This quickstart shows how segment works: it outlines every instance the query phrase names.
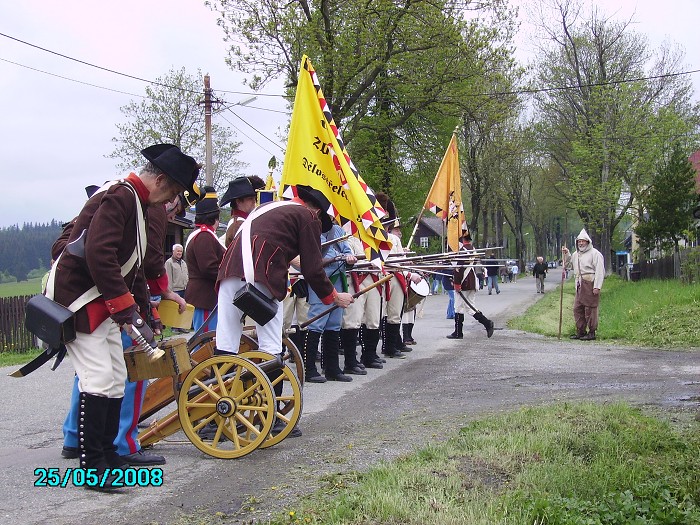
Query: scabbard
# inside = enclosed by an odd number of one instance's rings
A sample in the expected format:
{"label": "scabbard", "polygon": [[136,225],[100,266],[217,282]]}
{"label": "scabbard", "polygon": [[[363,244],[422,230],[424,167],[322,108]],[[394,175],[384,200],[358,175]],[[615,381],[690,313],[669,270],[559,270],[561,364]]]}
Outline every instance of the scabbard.
{"label": "scabbard", "polygon": [[66,353],[66,349],[65,345],[62,345],[58,348],[54,348],[47,352],[43,352],[32,360],[17,370],[9,374],[10,377],[15,377],[17,378],[26,376],[40,367],[54,357],[56,357],[56,361],[52,367],[52,370],[55,370],[62,360]]}
{"label": "scabbard", "polygon": [[466,297],[462,292],[461,290],[458,290],[458,293],[470,309],[471,309],[476,313],[480,312],[479,311]]}

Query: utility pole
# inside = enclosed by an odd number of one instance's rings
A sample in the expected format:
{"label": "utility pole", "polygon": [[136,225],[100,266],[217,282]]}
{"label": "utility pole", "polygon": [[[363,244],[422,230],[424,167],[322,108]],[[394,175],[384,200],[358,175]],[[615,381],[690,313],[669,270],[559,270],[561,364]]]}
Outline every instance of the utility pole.
{"label": "utility pole", "polygon": [[210,87],[210,77],[207,73],[204,77],[204,91],[205,97],[204,101],[205,109],[205,184],[208,186],[213,186],[213,175],[212,152],[212,139],[211,135],[212,131],[212,91]]}

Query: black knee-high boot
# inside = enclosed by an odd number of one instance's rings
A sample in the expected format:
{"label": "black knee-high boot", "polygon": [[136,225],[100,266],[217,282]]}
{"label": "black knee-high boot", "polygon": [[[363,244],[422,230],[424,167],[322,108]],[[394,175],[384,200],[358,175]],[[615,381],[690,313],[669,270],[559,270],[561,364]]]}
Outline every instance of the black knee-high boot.
{"label": "black knee-high boot", "polygon": [[483,313],[480,310],[473,315],[474,319],[476,320],[484,326],[487,332],[487,337],[489,338],[493,335],[494,329],[494,322],[485,317]]}
{"label": "black knee-high boot", "polygon": [[397,358],[402,359],[408,357],[400,350],[401,344],[400,324],[387,323],[386,324],[385,332],[387,341],[386,350],[388,356],[392,358]]}
{"label": "black knee-high boot", "polygon": [[455,313],[454,317],[455,325],[455,329],[453,333],[447,336],[448,339],[463,339],[463,328],[464,314]]}
{"label": "black knee-high boot", "polygon": [[385,316],[381,320],[379,329],[382,343],[381,346],[381,351],[382,355],[387,355],[388,341],[388,336],[386,332],[386,326],[387,324]]}
{"label": "black knee-high boot", "polygon": [[361,366],[357,359],[356,347],[357,337],[359,329],[340,329],[340,336],[341,346],[344,351],[344,368],[343,370],[345,374],[364,375],[367,373],[363,366]]}
{"label": "black knee-high boot", "polygon": [[306,330],[301,330],[297,324],[291,327],[296,329],[296,331],[292,333],[288,336],[289,339],[294,345],[300,353],[303,353],[303,349]]}
{"label": "black knee-high boot", "polygon": [[120,457],[117,452],[117,448],[114,442],[118,434],[120,421],[121,407],[123,398],[108,398],[108,409],[105,424],[105,428],[104,437],[102,443],[103,452],[107,463],[110,468],[118,468],[123,469],[129,467],[129,463]]}
{"label": "black knee-high boot", "polygon": [[314,383],[322,383],[326,382],[326,378],[321,375],[316,368],[316,357],[318,353],[318,348],[321,337],[321,333],[309,330],[305,334],[302,356],[303,355],[305,366],[306,381]]}
{"label": "black knee-high boot", "polygon": [[340,331],[324,331],[322,337],[322,346],[324,369],[324,373],[327,380],[336,381],[349,382],[353,379],[342,372],[339,366]]}
{"label": "black knee-high boot", "polygon": [[368,368],[382,369],[383,367],[381,358],[378,356],[376,351],[380,337],[380,329],[368,329],[364,324],[360,330],[360,338],[362,349],[361,362]]}
{"label": "black knee-high boot", "polygon": [[414,345],[418,343],[414,340],[412,336],[412,331],[415,323],[405,323],[402,325],[403,335],[403,343],[407,345]]}
{"label": "black knee-high boot", "polygon": [[[103,444],[108,438],[105,434],[107,417],[109,412],[110,398],[80,392],[80,409],[78,417],[78,426],[80,457],[80,468],[86,469],[86,488],[98,490],[111,490],[117,488],[112,485],[116,478],[113,474],[104,475],[110,467],[105,456]],[[116,437],[116,432],[112,439]]]}

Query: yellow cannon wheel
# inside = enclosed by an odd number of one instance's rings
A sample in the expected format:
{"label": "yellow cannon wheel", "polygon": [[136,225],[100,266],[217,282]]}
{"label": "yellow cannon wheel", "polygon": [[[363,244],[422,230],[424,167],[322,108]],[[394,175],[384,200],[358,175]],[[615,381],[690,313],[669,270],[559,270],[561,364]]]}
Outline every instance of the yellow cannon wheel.
{"label": "yellow cannon wheel", "polygon": [[200,334],[196,337],[191,337],[188,341],[188,350],[191,354],[200,346],[211,341],[215,341],[216,333],[215,331],[208,331]]}
{"label": "yellow cannon wheel", "polygon": [[[284,430],[274,435],[271,432],[260,446],[260,448],[266,448],[275,445],[280,442],[288,436],[294,428],[300,419],[303,405],[301,384],[288,360],[282,370],[282,374],[271,382],[272,388],[281,383],[282,385],[282,395],[276,395],[277,405],[276,418],[284,422],[286,426]],[[251,351],[241,355],[255,363],[260,363],[271,360],[275,357],[266,352],[260,351]],[[241,439],[248,439],[248,433],[243,433]]]}
{"label": "yellow cannon wheel", "polygon": [[[225,459],[242,457],[259,447],[267,437],[274,422],[276,402],[272,387],[266,375],[252,362],[239,356],[215,356],[200,363],[193,368],[183,382],[178,399],[178,414],[181,426],[190,441],[201,451],[214,457]],[[199,431],[206,427],[212,422],[215,430],[210,438],[200,437]],[[245,439],[240,438],[241,433],[246,435]]]}
{"label": "yellow cannon wheel", "polygon": [[295,369],[297,379],[302,387],[303,387],[305,379],[305,368],[300,349],[297,348],[290,338],[284,336],[282,341],[284,347],[283,358],[286,364],[294,369]]}

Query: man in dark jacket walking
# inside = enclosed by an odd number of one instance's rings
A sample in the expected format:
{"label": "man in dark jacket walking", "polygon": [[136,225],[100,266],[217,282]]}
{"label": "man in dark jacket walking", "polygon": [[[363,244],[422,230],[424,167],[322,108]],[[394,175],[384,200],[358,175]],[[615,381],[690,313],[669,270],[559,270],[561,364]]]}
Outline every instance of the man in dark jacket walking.
{"label": "man in dark jacket walking", "polygon": [[540,293],[544,294],[544,281],[548,268],[542,256],[538,256],[536,264],[533,267],[533,275],[536,280],[536,293]]}

